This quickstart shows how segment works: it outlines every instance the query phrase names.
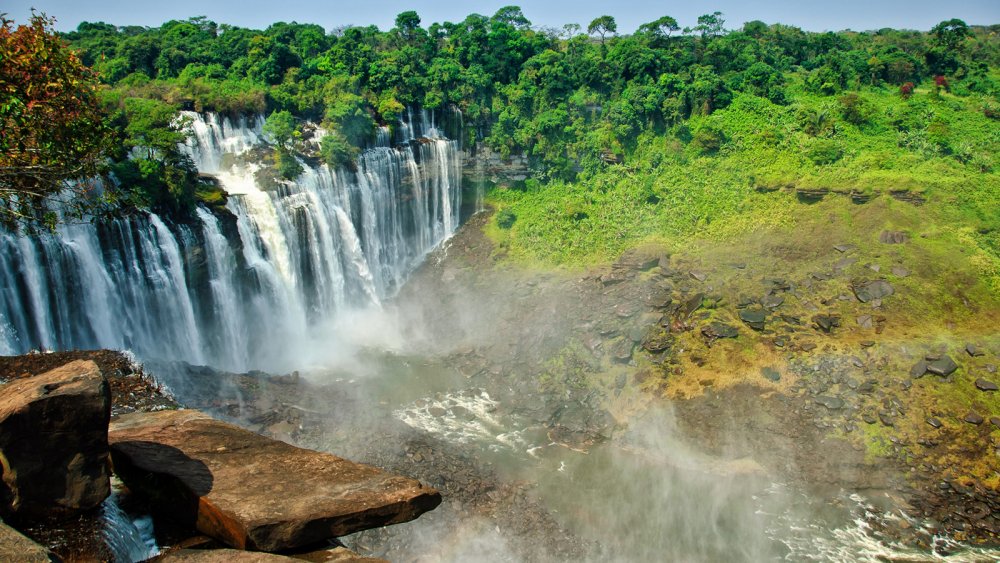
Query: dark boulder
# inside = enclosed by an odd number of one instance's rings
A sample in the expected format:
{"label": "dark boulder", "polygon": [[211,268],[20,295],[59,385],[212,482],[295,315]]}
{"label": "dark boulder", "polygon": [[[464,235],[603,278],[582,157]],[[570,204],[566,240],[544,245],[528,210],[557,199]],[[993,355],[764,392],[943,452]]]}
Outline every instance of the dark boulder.
{"label": "dark boulder", "polygon": [[739,311],[739,318],[751,328],[758,331],[764,330],[767,317],[767,312],[763,310],[744,309]]}
{"label": "dark boulder", "polygon": [[887,281],[881,280],[877,280],[871,282],[856,284],[852,286],[853,291],[858,300],[864,303],[882,299],[886,297],[891,296],[894,292],[894,288]]}
{"label": "dark boulder", "polygon": [[78,360],[37,376],[16,380],[0,387],[0,472],[0,513],[17,518],[66,517],[97,506],[110,494],[110,476],[108,444],[108,426],[111,410],[110,392],[108,383],[94,362]]}
{"label": "dark boulder", "polygon": [[980,378],[975,381],[976,388],[982,391],[992,392],[999,390],[998,385],[994,382]]}
{"label": "dark boulder", "polygon": [[956,363],[948,355],[944,355],[939,358],[927,364],[927,371],[936,375],[944,377],[949,375],[956,371],[958,367]]}

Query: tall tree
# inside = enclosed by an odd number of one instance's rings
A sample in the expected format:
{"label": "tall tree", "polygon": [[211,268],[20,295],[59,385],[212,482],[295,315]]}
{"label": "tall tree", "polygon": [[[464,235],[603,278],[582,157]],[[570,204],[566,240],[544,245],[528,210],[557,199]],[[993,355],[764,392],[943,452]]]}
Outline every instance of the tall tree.
{"label": "tall tree", "polygon": [[0,15],[0,153],[0,223],[8,227],[45,225],[54,226],[57,216],[49,208],[54,199],[68,195],[63,211],[82,212],[95,194],[82,182],[73,182],[94,176],[109,148],[111,137],[95,97],[97,79],[50,28],[53,20],[35,13],[28,25],[14,26],[13,22]]}
{"label": "tall tree", "polygon": [[604,45],[606,36],[608,33],[613,34],[617,32],[617,25],[615,20],[612,16],[604,15],[593,20],[589,25],[587,30],[590,35],[600,35],[602,45]]}

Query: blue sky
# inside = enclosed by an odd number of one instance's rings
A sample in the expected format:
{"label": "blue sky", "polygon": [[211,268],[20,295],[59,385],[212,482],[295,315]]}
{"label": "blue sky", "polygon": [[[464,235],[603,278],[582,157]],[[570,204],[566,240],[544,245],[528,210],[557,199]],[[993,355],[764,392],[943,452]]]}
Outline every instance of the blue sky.
{"label": "blue sky", "polygon": [[58,19],[57,30],[72,30],[82,21],[103,21],[114,24],[156,26],[168,20],[203,15],[214,21],[245,27],[262,28],[275,21],[294,21],[319,24],[328,29],[347,24],[363,25],[374,24],[383,29],[391,28],[396,13],[413,9],[420,13],[424,27],[436,21],[461,21],[468,13],[492,14],[500,7],[512,4],[521,6],[524,13],[535,25],[559,27],[567,23],[578,23],[585,27],[595,17],[608,13],[616,18],[621,33],[632,32],[640,24],[668,14],[676,18],[682,27],[695,25],[698,15],[722,11],[729,28],[735,28],[750,20],[758,19],[768,23],[784,23],[815,31],[851,29],[864,30],[891,27],[926,30],[942,20],[958,17],[970,24],[1000,24],[1000,0],[827,0],[820,2],[809,0],[725,0],[673,2],[585,0],[522,1],[510,0],[476,2],[447,0],[234,0],[211,1],[179,0],[3,0],[0,10],[17,23],[26,21],[32,7]]}

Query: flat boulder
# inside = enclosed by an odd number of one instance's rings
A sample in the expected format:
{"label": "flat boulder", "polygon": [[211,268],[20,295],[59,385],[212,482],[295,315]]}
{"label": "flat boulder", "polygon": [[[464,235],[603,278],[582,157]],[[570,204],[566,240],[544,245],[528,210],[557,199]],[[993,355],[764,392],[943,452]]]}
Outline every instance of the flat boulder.
{"label": "flat boulder", "polygon": [[24,563],[49,563],[54,560],[47,549],[0,521],[0,561],[6,561]]}
{"label": "flat boulder", "polygon": [[306,561],[318,563],[384,563],[386,560],[361,556],[343,547],[335,548],[291,557],[282,555],[260,552],[243,551],[231,549],[180,549],[167,552],[149,560],[150,563],[288,563]]}
{"label": "flat boulder", "polygon": [[78,360],[39,375],[15,380],[0,387],[0,513],[19,519],[34,519],[46,517],[67,517],[99,505],[110,493],[110,475],[108,441],[108,426],[111,410],[110,386],[93,361]]}
{"label": "flat boulder", "polygon": [[947,355],[943,355],[927,364],[927,371],[936,375],[944,377],[950,375],[958,369],[958,366],[951,357]]}
{"label": "flat boulder", "polygon": [[109,437],[115,470],[130,490],[149,496],[161,510],[234,548],[247,550],[274,551],[295,548],[363,530],[409,521],[441,504],[441,493],[414,480],[327,454],[299,448],[214,419],[198,411],[182,410],[123,415],[112,423]]}
{"label": "flat boulder", "polygon": [[871,282],[854,285],[852,287],[855,295],[859,301],[866,303],[877,300],[893,295],[894,291],[893,286],[886,281],[882,280],[871,281]]}
{"label": "flat boulder", "polygon": [[742,321],[754,330],[760,331],[764,330],[767,317],[767,312],[763,310],[758,310],[744,309],[739,312],[739,316]]}

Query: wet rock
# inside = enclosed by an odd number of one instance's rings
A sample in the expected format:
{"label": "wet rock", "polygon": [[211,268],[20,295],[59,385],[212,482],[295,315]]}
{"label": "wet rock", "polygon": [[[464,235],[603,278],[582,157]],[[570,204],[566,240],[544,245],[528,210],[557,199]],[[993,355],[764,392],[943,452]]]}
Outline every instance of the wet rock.
{"label": "wet rock", "polygon": [[947,355],[943,355],[938,359],[932,361],[927,364],[927,371],[936,375],[943,376],[947,376],[955,372],[959,366]]}
{"label": "wet rock", "polygon": [[890,271],[896,276],[902,278],[908,277],[910,275],[910,271],[906,268],[901,266],[894,266]]}
{"label": "wet rock", "polygon": [[24,563],[47,563],[57,560],[50,557],[50,553],[47,549],[0,521],[0,561]]}
{"label": "wet rock", "polygon": [[901,244],[906,243],[909,239],[907,233],[900,231],[890,231],[886,230],[881,232],[879,236],[879,242],[886,244]]}
{"label": "wet rock", "polygon": [[757,310],[746,309],[739,311],[739,318],[751,328],[758,331],[764,331],[767,314],[765,310]]}
{"label": "wet rock", "polygon": [[620,338],[611,346],[611,354],[614,360],[619,363],[627,363],[631,360],[634,346],[633,342],[629,339],[625,338]]}
{"label": "wet rock", "polygon": [[111,413],[111,397],[108,383],[94,362],[78,360],[42,374],[13,381],[0,387],[0,475],[0,513],[24,518],[65,517],[98,506],[110,493],[110,472],[108,464],[108,424]]}
{"label": "wet rock", "polygon": [[916,379],[921,377],[927,373],[928,363],[926,360],[920,360],[911,367],[909,373],[912,378]]}
{"label": "wet rock", "polygon": [[998,385],[994,382],[990,381],[980,378],[975,381],[975,387],[981,391],[990,392],[998,391]]}
{"label": "wet rock", "polygon": [[843,408],[845,403],[841,398],[827,395],[820,395],[815,398],[816,403],[825,407],[830,410],[835,410]]}
{"label": "wet rock", "polygon": [[735,338],[739,335],[739,331],[737,328],[722,322],[714,321],[701,328],[702,335],[711,340],[726,338]]}
{"label": "wet rock", "polygon": [[863,303],[867,303],[893,295],[895,289],[887,281],[881,280],[877,280],[871,282],[853,285],[852,289],[857,299]]}
{"label": "wet rock", "polygon": [[829,333],[836,327],[840,327],[841,320],[839,315],[829,314],[819,314],[812,317],[812,321],[817,328],[825,333]]}
{"label": "wet rock", "polygon": [[698,292],[685,300],[681,308],[681,313],[683,317],[688,317],[700,308],[702,307],[706,294]]}
{"label": "wet rock", "polygon": [[653,329],[647,336],[643,342],[642,347],[650,353],[660,353],[670,348],[672,344],[673,339],[667,331]]}
{"label": "wet rock", "polygon": [[980,425],[984,422],[984,418],[980,415],[973,411],[971,411],[962,419],[966,422],[975,425]]}
{"label": "wet rock", "polygon": [[775,369],[771,367],[761,367],[761,373],[764,378],[770,381],[776,382],[780,381],[781,376],[779,372]]}
{"label": "wet rock", "polygon": [[115,470],[131,491],[151,497],[156,508],[234,548],[270,551],[290,549],[367,529],[408,521],[439,505],[442,497],[436,490],[409,479],[327,454],[298,448],[210,418],[198,411],[183,410],[123,415],[112,424],[109,436]]}
{"label": "wet rock", "polygon": [[662,260],[669,261],[669,257],[664,248],[652,247],[642,247],[631,249],[623,253],[613,265],[613,269],[623,271],[631,270],[634,271],[647,271],[652,269],[660,264]]}
{"label": "wet rock", "polygon": [[974,344],[969,343],[965,345],[965,349],[970,356],[975,357],[979,357],[984,355],[984,352],[980,349]]}
{"label": "wet rock", "polygon": [[928,424],[933,427],[933,428],[938,429],[942,427],[942,424],[940,420],[935,417],[930,417],[926,419],[927,424]]}

